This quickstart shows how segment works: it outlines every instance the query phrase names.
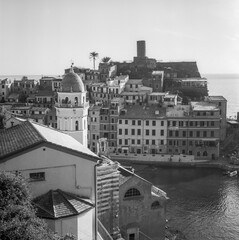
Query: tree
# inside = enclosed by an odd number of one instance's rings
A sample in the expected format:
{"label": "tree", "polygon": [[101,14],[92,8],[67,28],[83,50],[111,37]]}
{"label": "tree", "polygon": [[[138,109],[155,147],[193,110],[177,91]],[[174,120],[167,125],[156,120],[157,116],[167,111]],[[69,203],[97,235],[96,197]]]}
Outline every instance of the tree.
{"label": "tree", "polygon": [[100,55],[96,52],[94,51],[90,53],[90,59],[93,59],[93,68],[95,71],[95,61],[99,56]]}
{"label": "tree", "polygon": [[112,58],[105,56],[107,57],[103,57],[101,61],[104,63],[108,63],[111,59]]}
{"label": "tree", "polygon": [[44,239],[49,240],[57,239],[57,237],[52,233],[48,231],[46,223],[42,220],[37,217],[33,205],[31,204],[30,193],[29,189],[25,181],[21,175],[17,175],[3,172],[0,172],[0,240],[40,240]]}

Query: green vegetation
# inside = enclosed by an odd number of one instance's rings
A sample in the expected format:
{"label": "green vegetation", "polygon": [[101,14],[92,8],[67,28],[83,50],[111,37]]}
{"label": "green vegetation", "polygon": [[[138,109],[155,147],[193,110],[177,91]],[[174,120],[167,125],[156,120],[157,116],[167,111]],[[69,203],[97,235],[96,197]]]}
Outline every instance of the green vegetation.
{"label": "green vegetation", "polygon": [[90,53],[90,59],[93,59],[93,68],[95,71],[95,61],[99,56],[100,55],[96,52],[94,51]]}
{"label": "green vegetation", "polygon": [[48,230],[45,222],[37,217],[33,206],[31,203],[30,192],[27,184],[23,177],[19,174],[13,174],[2,172],[0,172],[0,239],[3,240],[69,240],[73,240],[76,238],[72,235],[67,235],[64,237],[60,237],[54,234]]}

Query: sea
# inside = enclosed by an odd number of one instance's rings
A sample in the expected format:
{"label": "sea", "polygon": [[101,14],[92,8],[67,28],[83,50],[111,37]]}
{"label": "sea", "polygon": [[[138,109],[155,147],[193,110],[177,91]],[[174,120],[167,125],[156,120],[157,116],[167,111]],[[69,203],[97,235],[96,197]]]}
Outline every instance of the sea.
{"label": "sea", "polygon": [[227,101],[227,117],[229,118],[236,119],[237,113],[238,111],[239,113],[239,74],[201,74],[202,77],[206,77],[208,82],[208,85],[209,95],[214,96],[223,96]]}
{"label": "sea", "polygon": [[[237,113],[238,111],[239,113],[239,74],[201,74],[201,76],[207,78],[208,82],[208,85],[209,95],[214,96],[223,96],[227,101],[227,117],[232,119],[236,119]],[[0,75],[0,79],[8,78],[14,80],[14,79],[19,80],[24,76],[22,75]],[[40,80],[39,79],[44,76],[42,75],[24,75],[26,76],[30,79]],[[46,75],[55,77],[60,75]]]}
{"label": "sea", "polygon": [[167,226],[173,229],[178,230],[183,233],[187,240],[239,240],[239,176],[230,177],[222,174],[222,170],[217,169],[195,168],[165,168],[137,165],[135,167],[135,173],[146,179],[166,192],[169,198],[166,209]]}

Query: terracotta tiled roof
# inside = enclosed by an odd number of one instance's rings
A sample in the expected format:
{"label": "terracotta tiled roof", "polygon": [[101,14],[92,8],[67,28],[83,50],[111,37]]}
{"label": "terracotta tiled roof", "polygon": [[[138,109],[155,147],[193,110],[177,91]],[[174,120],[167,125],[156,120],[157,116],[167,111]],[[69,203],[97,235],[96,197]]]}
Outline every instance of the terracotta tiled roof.
{"label": "terracotta tiled roof", "polygon": [[76,152],[82,153],[92,157],[98,158],[98,156],[71,136],[67,134],[40,124],[32,122],[26,121],[11,128],[0,130],[0,160],[6,157],[26,149],[31,148],[31,147],[44,142],[63,147],[72,150]]}
{"label": "terracotta tiled roof", "polygon": [[30,122],[27,121],[23,123],[18,125],[11,128],[5,129],[0,131],[0,158],[12,153],[14,153],[21,149],[25,149],[36,144],[45,141],[42,137],[34,128],[30,123]]}
{"label": "terracotta tiled roof", "polygon": [[119,118],[122,119],[156,119],[165,117],[166,113],[166,109],[165,108],[161,108],[157,106],[149,106],[135,105],[131,105],[124,108],[127,110],[126,113],[120,115]]}
{"label": "terracotta tiled roof", "polygon": [[58,189],[59,190],[51,190],[45,194],[42,195],[34,199],[33,202],[36,208],[37,212],[37,216],[43,218],[48,218],[55,219],[63,217],[71,216],[80,214],[92,208],[93,208],[93,204],[89,203],[89,200],[85,200],[74,194],[64,192]]}
{"label": "terracotta tiled roof", "polygon": [[40,96],[54,96],[55,93],[53,91],[45,90],[39,90],[38,93],[37,93],[34,95],[39,97]]}

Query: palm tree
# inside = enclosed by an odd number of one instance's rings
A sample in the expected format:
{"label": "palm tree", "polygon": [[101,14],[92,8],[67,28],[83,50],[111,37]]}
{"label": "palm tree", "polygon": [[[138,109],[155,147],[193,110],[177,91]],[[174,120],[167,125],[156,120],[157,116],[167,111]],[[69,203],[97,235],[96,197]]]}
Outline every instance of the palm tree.
{"label": "palm tree", "polygon": [[93,59],[93,67],[95,71],[95,61],[99,56],[100,55],[96,52],[94,51],[90,53],[90,59]]}
{"label": "palm tree", "polygon": [[103,57],[101,61],[104,63],[108,63],[109,62],[111,58],[106,56],[107,57]]}

